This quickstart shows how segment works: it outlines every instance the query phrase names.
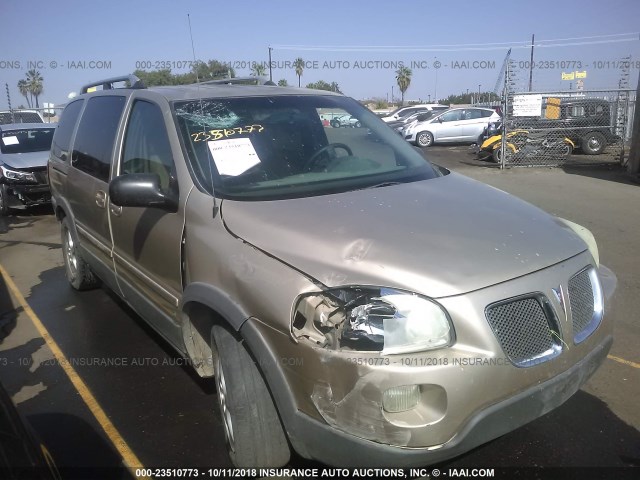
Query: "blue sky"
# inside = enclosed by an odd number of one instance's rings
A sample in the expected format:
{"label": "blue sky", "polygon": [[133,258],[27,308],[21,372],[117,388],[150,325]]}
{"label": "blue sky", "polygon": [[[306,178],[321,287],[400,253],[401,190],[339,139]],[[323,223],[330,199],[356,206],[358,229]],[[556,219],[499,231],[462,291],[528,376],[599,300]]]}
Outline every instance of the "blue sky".
{"label": "blue sky", "polygon": [[[497,2],[457,0],[437,1],[405,0],[401,2],[326,0],[316,2],[290,1],[197,1],[139,0],[99,2],[62,0],[54,1],[0,1],[0,109],[8,108],[4,85],[9,84],[13,107],[26,103],[15,86],[33,61],[44,78],[44,91],[40,102],[64,103],[68,94],[87,82],[132,72],[139,61],[155,66],[164,61],[176,66],[193,59],[187,19],[190,13],[197,59],[216,59],[235,63],[238,76],[250,73],[244,64],[268,60],[268,46],[274,47],[272,60],[282,66],[300,56],[310,64],[302,75],[302,85],[321,79],[338,83],[345,94],[359,99],[375,97],[386,98],[397,92],[394,68],[401,62],[413,68],[413,78],[405,98],[427,100],[467,91],[492,90],[509,45],[522,47],[536,34],[536,43],[569,38],[583,39],[555,42],[565,46],[536,47],[535,60],[549,63],[534,71],[533,90],[568,89],[571,82],[561,80],[561,71],[586,70],[585,88],[616,88],[621,73],[615,62],[628,54],[640,63],[640,39],[613,35],[640,31],[640,0]],[[297,78],[292,68],[275,68],[273,77],[297,85]],[[521,67],[529,58],[528,48],[514,48],[513,57]],[[525,88],[529,76],[526,68],[516,74],[516,88]],[[639,70],[634,63],[629,80],[635,88]],[[414,47],[430,47],[431,51],[418,50]],[[565,62],[563,68],[550,62]]]}

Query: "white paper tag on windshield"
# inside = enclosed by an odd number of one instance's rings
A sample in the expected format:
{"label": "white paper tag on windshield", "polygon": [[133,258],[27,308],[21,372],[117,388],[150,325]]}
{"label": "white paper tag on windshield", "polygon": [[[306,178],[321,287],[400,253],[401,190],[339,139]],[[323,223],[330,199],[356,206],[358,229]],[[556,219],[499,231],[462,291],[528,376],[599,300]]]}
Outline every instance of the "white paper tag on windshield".
{"label": "white paper tag on windshield", "polygon": [[223,140],[209,141],[208,145],[217,168],[220,175],[236,176],[243,173],[255,165],[261,162],[249,138],[238,138],[236,139],[227,139]]}
{"label": "white paper tag on windshield", "polygon": [[19,144],[19,142],[17,136],[8,136],[2,138],[4,145],[8,146],[11,145],[15,145]]}

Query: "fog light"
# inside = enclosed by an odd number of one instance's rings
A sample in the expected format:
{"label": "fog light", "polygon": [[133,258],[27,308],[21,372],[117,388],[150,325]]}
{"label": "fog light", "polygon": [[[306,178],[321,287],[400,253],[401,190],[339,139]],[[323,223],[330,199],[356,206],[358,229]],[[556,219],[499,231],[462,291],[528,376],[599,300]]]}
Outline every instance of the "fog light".
{"label": "fog light", "polygon": [[414,408],[418,403],[420,395],[419,385],[406,385],[402,386],[392,387],[384,392],[382,402],[384,410],[391,413],[403,412]]}

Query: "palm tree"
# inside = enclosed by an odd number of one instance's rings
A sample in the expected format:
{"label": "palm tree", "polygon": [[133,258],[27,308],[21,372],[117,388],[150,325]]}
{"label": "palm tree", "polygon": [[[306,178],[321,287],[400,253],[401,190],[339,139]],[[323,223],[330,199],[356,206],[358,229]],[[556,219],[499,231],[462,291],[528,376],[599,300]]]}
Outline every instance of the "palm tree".
{"label": "palm tree", "polygon": [[396,78],[398,86],[401,92],[401,100],[403,106],[404,104],[404,95],[407,89],[409,88],[411,80],[412,72],[408,67],[402,66],[396,72]]}
{"label": "palm tree", "polygon": [[304,60],[302,58],[298,57],[294,62],[294,64],[295,72],[298,77],[299,82],[299,88],[301,85],[301,76],[302,76],[305,64]]}
{"label": "palm tree", "polygon": [[333,83],[332,81],[330,85],[331,91],[338,93],[342,93],[340,90],[338,83],[334,81]]}
{"label": "palm tree", "polygon": [[260,77],[265,75],[266,72],[265,65],[261,63],[254,63],[252,67],[251,68],[251,75],[256,77]]}
{"label": "palm tree", "polygon": [[26,98],[28,107],[31,108],[31,106],[28,95],[30,93],[29,88],[29,86],[26,80],[22,79],[20,80],[19,80],[17,85],[19,90],[22,95]]}
{"label": "palm tree", "polygon": [[288,85],[288,83],[286,79],[282,79],[278,81],[277,85],[283,87],[289,86]]}
{"label": "palm tree", "polygon": [[42,94],[43,90],[43,78],[38,71],[32,69],[28,71],[26,75],[27,77],[28,88],[31,94],[35,97],[36,107],[39,108],[38,96]]}

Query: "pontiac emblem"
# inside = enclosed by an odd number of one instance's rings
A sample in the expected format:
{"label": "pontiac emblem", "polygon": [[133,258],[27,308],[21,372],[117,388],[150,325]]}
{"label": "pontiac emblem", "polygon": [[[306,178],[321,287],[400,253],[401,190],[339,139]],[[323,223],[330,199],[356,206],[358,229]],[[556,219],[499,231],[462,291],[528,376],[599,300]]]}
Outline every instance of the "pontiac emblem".
{"label": "pontiac emblem", "polygon": [[564,294],[563,290],[562,285],[558,285],[557,289],[556,287],[551,289],[562,308],[565,316],[565,321],[568,321],[566,308],[564,300]]}

